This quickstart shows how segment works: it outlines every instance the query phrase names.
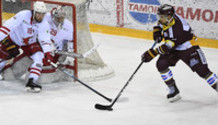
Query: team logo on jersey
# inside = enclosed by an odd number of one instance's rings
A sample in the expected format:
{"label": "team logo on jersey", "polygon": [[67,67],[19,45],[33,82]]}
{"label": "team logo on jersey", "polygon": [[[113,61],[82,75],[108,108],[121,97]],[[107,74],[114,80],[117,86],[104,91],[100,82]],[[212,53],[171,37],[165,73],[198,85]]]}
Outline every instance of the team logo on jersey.
{"label": "team logo on jersey", "polygon": [[157,10],[160,4],[158,0],[129,0],[128,7],[129,14],[138,22],[145,24],[150,23],[156,22],[157,21],[157,17],[156,16]]}
{"label": "team logo on jersey", "polygon": [[33,36],[29,36],[31,37],[23,38],[23,42],[26,46],[27,45],[29,44],[29,41],[32,37],[33,39]]}

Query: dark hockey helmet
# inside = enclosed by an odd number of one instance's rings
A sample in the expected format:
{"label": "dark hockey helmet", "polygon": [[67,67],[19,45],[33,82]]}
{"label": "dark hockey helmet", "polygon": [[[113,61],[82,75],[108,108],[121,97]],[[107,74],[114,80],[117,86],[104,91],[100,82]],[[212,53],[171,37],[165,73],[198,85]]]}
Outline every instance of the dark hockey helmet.
{"label": "dark hockey helmet", "polygon": [[175,12],[173,6],[166,4],[159,6],[157,12],[158,15],[162,15],[166,16],[170,15],[173,16]]}

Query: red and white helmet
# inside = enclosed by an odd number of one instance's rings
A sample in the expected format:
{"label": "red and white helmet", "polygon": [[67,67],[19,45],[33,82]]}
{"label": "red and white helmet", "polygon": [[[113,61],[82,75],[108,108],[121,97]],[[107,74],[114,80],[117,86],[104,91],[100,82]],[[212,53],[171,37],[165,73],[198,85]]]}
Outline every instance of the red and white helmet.
{"label": "red and white helmet", "polygon": [[63,9],[62,6],[58,6],[54,8],[51,10],[51,13],[52,17],[64,17],[65,19],[66,15],[66,13]]}
{"label": "red and white helmet", "polygon": [[51,10],[51,16],[53,21],[57,27],[61,27],[63,24],[63,22],[66,16],[66,14],[62,7],[63,6],[58,6],[54,8]]}
{"label": "red and white helmet", "polygon": [[34,12],[45,13],[47,12],[47,9],[45,3],[41,1],[37,1],[36,3],[35,1],[33,8]]}

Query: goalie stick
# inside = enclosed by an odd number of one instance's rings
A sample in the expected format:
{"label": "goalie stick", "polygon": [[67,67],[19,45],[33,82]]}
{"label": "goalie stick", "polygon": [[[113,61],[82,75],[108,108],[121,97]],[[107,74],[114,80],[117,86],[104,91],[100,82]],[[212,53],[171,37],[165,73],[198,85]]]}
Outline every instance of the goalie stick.
{"label": "goalie stick", "polygon": [[61,71],[67,75],[71,77],[86,87],[92,91],[105,99],[110,102],[113,100],[109,98],[100,93],[86,84],[80,80],[76,77],[71,74],[65,70],[59,67],[58,66],[58,65],[50,61],[51,65],[55,67],[56,68],[57,68]]}
{"label": "goalie stick", "polygon": [[57,54],[64,55],[75,58],[85,58],[94,52],[100,45],[101,44],[97,44],[97,45],[90,49],[90,50],[83,54],[71,52],[60,50],[55,50],[54,52]]}
{"label": "goalie stick", "polygon": [[[124,90],[132,79],[136,73],[142,65],[144,62],[141,62],[138,66],[134,72],[128,80],[127,82],[120,91],[116,97],[110,105],[106,105],[98,104],[99,103],[95,104],[95,108],[101,110],[106,110],[111,111],[114,109],[112,108],[115,103],[119,98]],[[152,46],[151,48],[155,48],[153,47],[157,44],[156,40],[155,42]]]}

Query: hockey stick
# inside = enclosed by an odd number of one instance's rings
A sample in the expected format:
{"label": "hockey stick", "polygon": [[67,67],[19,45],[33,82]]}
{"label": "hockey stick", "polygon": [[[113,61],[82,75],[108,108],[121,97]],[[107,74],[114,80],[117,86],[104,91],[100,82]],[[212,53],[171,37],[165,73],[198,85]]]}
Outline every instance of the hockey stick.
{"label": "hockey stick", "polygon": [[100,93],[86,84],[80,80],[76,77],[71,74],[65,70],[58,67],[58,65],[52,62],[50,62],[53,67],[54,65],[54,67],[59,69],[61,71],[67,75],[71,77],[86,87],[92,91],[105,99],[110,102],[113,100],[109,98]]}
{"label": "hockey stick", "polygon": [[60,55],[64,55],[75,58],[84,58],[83,55],[83,54],[71,52],[66,51],[62,50],[56,50],[53,52]]}
{"label": "hockey stick", "polygon": [[90,50],[83,54],[71,52],[60,50],[55,50],[54,52],[57,54],[64,55],[75,58],[85,58],[94,52],[100,45],[101,44],[97,44],[97,45],[90,49]]}
{"label": "hockey stick", "polygon": [[156,44],[159,42],[155,41],[152,46],[151,49],[153,49],[156,45]]}
{"label": "hockey stick", "polygon": [[[106,110],[111,111],[114,109],[112,108],[115,103],[119,98],[124,90],[132,79],[136,73],[142,65],[144,62],[141,62],[138,66],[134,72],[128,80],[127,82],[120,91],[116,97],[110,105],[95,104],[95,108],[101,110]],[[157,42],[155,42],[152,46],[151,48],[155,48],[153,47],[155,46]]]}

